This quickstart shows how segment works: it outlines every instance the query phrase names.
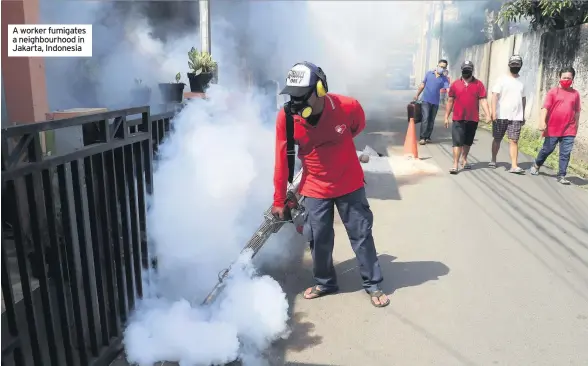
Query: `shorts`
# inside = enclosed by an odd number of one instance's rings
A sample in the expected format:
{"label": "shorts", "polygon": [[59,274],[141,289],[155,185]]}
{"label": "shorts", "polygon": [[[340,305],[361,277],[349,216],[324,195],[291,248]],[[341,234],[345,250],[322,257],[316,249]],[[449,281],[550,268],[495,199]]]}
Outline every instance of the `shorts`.
{"label": "shorts", "polygon": [[475,134],[478,127],[478,122],[472,121],[453,121],[452,126],[452,137],[453,147],[472,146],[474,141]]}
{"label": "shorts", "polygon": [[518,141],[520,137],[521,129],[524,124],[524,121],[516,121],[512,120],[498,119],[493,123],[492,128],[492,134],[494,139],[502,140],[505,135],[508,131],[508,139],[514,141]]}

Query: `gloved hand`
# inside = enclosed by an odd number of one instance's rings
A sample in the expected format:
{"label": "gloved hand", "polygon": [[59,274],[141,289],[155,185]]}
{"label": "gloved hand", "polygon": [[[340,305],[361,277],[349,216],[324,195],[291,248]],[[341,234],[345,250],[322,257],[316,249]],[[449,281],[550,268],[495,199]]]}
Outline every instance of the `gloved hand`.
{"label": "gloved hand", "polygon": [[273,206],[271,210],[272,215],[279,218],[280,220],[284,220],[284,213],[285,207],[279,207]]}

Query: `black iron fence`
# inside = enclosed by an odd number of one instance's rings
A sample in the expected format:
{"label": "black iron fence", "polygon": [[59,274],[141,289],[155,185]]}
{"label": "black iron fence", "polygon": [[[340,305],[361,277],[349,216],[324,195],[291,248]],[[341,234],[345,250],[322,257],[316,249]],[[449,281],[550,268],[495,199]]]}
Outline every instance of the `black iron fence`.
{"label": "black iron fence", "polygon": [[[159,144],[170,130],[173,112],[150,117],[148,106],[39,123],[2,128],[2,246],[1,261],[2,303],[2,365],[31,366],[108,365],[121,349],[122,330],[130,312],[143,292],[143,270],[149,267],[146,231],[146,196],[152,192],[153,156]],[[83,146],[66,154],[44,157],[41,150],[40,132],[79,126],[83,131]],[[127,117],[141,115],[133,120]]]}

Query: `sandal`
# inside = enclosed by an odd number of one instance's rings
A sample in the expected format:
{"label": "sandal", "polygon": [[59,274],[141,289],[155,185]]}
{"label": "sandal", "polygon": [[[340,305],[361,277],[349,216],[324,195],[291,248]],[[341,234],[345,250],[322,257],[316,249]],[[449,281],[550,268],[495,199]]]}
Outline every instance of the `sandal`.
{"label": "sandal", "polygon": [[508,171],[511,173],[520,175],[524,175],[526,173],[525,170],[519,167],[515,168],[512,168]]}
{"label": "sandal", "polygon": [[319,285],[314,285],[316,286],[311,287],[311,290],[307,297],[306,291],[308,290],[307,288],[303,294],[304,299],[310,300],[325,296],[331,294],[338,292],[338,288],[323,288]]}
{"label": "sandal", "polygon": [[464,169],[468,170],[472,168],[472,165],[468,163],[467,163],[463,165],[462,164],[462,169]]}
{"label": "sandal", "polygon": [[377,291],[368,292],[368,293],[370,297],[370,301],[374,307],[380,308],[388,306],[390,303],[390,299],[388,298],[387,297],[386,302],[382,303],[376,303],[373,298],[377,298],[380,302],[380,298],[386,295],[380,290],[375,290]]}
{"label": "sandal", "polygon": [[491,168],[496,168],[497,164],[496,166],[496,162],[491,162],[487,165]]}
{"label": "sandal", "polygon": [[458,173],[458,169],[456,168],[451,168],[449,171],[450,174],[454,175]]}

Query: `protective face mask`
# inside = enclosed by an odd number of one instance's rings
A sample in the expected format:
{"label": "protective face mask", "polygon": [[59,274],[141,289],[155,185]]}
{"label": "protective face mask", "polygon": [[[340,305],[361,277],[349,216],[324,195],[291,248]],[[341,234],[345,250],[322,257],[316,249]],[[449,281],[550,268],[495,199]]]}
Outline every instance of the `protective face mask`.
{"label": "protective face mask", "polygon": [[446,70],[444,68],[438,67],[437,69],[437,73],[440,74],[444,74],[442,73]]}
{"label": "protective face mask", "polygon": [[298,98],[292,97],[289,103],[289,109],[292,114],[297,114],[304,118],[308,118],[312,112],[312,108],[308,101],[310,95]]}
{"label": "protective face mask", "polygon": [[472,76],[472,72],[470,71],[462,71],[462,77],[465,79],[467,79],[471,77]]}
{"label": "protective face mask", "polygon": [[560,85],[565,89],[569,88],[572,85],[573,81],[574,80],[566,79],[562,79],[564,80],[560,80]]}
{"label": "protective face mask", "polygon": [[522,67],[510,67],[510,71],[511,73],[516,75],[517,74],[518,74],[521,68]]}

